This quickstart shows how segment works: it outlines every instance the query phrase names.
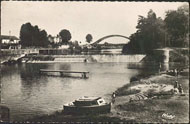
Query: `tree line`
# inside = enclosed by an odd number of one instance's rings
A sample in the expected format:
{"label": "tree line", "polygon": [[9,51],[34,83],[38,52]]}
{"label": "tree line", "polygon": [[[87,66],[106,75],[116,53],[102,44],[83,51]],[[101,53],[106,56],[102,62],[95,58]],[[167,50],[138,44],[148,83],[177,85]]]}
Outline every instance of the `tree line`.
{"label": "tree line", "polygon": [[166,15],[164,19],[161,18],[156,16],[156,13],[151,10],[148,12],[147,17],[139,16],[138,22],[136,27],[137,31],[130,36],[130,41],[123,47],[122,52],[128,54],[134,54],[151,53],[153,49],[165,47],[188,47],[189,43],[189,31],[188,33],[189,25],[189,17],[189,9],[187,4],[183,4],[185,5],[181,6],[176,10],[170,10],[166,12]]}
{"label": "tree line", "polygon": [[[189,45],[189,12],[189,8],[187,4],[183,4],[185,5],[181,6],[176,10],[170,10],[166,12],[166,15],[164,19],[161,18],[156,16],[156,13],[151,10],[148,12],[147,17],[141,16],[140,15],[136,27],[137,31],[130,36],[130,41],[123,47],[122,52],[125,54],[142,54],[151,53],[153,49],[165,47],[185,47]],[[71,42],[72,36],[69,30],[65,29],[62,29],[57,35],[61,38],[61,42],[57,43],[52,42],[47,38],[52,35],[47,35],[47,33],[45,30],[41,30],[38,26],[34,26],[30,23],[29,22],[27,23],[22,25],[20,31],[20,44],[24,47],[57,47],[61,45],[69,45],[74,48],[74,47],[78,48],[80,47],[78,43],[78,41]],[[93,38],[91,34],[87,34],[86,37],[86,42],[88,43],[92,42]]]}
{"label": "tree line", "polygon": [[[47,32],[44,30],[38,29],[40,28],[36,25],[34,26],[29,22],[22,25],[20,31],[20,44],[24,47],[46,47],[50,46],[57,47],[63,45],[70,45],[71,47],[76,46],[74,47],[79,47],[78,41],[70,42],[72,36],[69,30],[65,29],[62,29],[57,36],[58,37],[60,37],[61,41],[62,42],[56,43],[51,40],[50,39],[54,39],[53,38],[51,35],[47,35]],[[93,38],[91,34],[87,34],[86,37],[86,42],[90,43],[91,42]],[[47,38],[49,37],[49,39]]]}

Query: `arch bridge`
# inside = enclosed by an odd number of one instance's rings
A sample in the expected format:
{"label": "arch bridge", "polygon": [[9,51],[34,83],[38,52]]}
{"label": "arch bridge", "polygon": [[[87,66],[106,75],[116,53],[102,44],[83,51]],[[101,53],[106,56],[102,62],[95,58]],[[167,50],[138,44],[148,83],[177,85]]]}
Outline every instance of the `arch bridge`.
{"label": "arch bridge", "polygon": [[122,35],[116,35],[118,34],[114,35],[111,35],[105,36],[101,38],[90,45],[95,45],[99,43],[108,38],[115,37],[121,37],[127,39],[131,40],[130,39],[130,38],[126,36]]}

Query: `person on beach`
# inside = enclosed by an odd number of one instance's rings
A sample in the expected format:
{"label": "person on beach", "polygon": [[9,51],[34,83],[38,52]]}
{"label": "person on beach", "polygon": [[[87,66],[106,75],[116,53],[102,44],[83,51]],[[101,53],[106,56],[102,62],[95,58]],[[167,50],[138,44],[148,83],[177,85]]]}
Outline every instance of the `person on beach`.
{"label": "person on beach", "polygon": [[177,69],[173,69],[174,76],[177,76]]}
{"label": "person on beach", "polygon": [[173,89],[174,93],[174,94],[178,94],[179,92],[178,88],[179,86],[178,81],[175,81],[174,86],[174,91]]}
{"label": "person on beach", "polygon": [[112,94],[112,103],[116,102],[115,101],[115,99],[116,95],[114,91]]}
{"label": "person on beach", "polygon": [[177,78],[179,74],[180,74],[181,70],[182,69],[177,69]]}
{"label": "person on beach", "polygon": [[178,86],[178,84],[179,86],[178,81],[175,81],[174,85],[174,89],[179,87]]}
{"label": "person on beach", "polygon": [[183,94],[183,90],[181,85],[180,83],[178,89],[180,94]]}
{"label": "person on beach", "polygon": [[159,75],[161,71],[161,61],[159,64]]}
{"label": "person on beach", "polygon": [[87,59],[84,59],[85,64],[87,61]]}

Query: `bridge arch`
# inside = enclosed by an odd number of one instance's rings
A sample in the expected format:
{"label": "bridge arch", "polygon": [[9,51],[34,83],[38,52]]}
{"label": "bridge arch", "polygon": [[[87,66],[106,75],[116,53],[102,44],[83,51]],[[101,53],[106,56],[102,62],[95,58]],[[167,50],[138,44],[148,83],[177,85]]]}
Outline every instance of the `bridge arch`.
{"label": "bridge arch", "polygon": [[95,45],[108,38],[113,37],[121,37],[127,39],[131,40],[130,39],[130,38],[126,36],[122,35],[116,35],[118,34],[114,35],[111,35],[105,36],[99,39],[93,43],[91,44],[94,45]]}

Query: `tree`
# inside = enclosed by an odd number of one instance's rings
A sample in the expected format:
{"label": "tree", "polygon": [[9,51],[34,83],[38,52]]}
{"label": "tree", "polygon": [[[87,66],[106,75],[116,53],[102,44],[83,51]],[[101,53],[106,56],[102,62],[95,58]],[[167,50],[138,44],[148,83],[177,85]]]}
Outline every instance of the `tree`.
{"label": "tree", "polygon": [[166,25],[165,26],[169,35],[169,40],[171,44],[172,47],[182,47],[187,46],[188,40],[188,36],[189,38],[188,33],[189,27],[188,23],[189,25],[188,16],[189,18],[188,12],[189,14],[188,6],[187,4],[183,4],[185,5],[179,7],[178,10],[171,10],[166,12],[166,16],[164,22],[165,20]]}
{"label": "tree", "polygon": [[93,38],[91,34],[87,34],[86,37],[86,42],[90,43],[91,42]]}
{"label": "tree", "polygon": [[64,29],[60,31],[59,34],[60,35],[62,40],[62,44],[68,44],[68,41],[72,38],[71,34],[69,30]]}
{"label": "tree", "polygon": [[30,46],[39,47],[46,47],[50,44],[49,43],[47,36],[47,32],[44,30],[41,31],[38,27],[39,26],[33,26],[29,23],[25,23],[27,24],[23,24],[21,27],[20,34],[20,44],[25,47],[32,47]]}
{"label": "tree", "polygon": [[20,44],[23,46],[28,46],[26,47],[31,46],[32,46],[33,43],[32,38],[31,31],[32,33],[32,25],[29,23],[25,23],[27,24],[23,24],[21,27],[20,34]]}
{"label": "tree", "polygon": [[[42,44],[39,46],[48,46],[50,44],[47,37],[47,32],[44,30],[43,30],[39,32],[39,41],[38,40],[39,43],[37,44]],[[39,42],[40,40],[42,42]]]}
{"label": "tree", "polygon": [[151,10],[150,10],[147,15],[147,17],[139,16],[138,22],[137,27],[136,25],[137,30],[135,33],[130,36],[130,41],[128,44],[124,45],[122,52],[125,53],[131,53],[129,54],[135,53],[133,54],[142,53],[151,53],[153,49],[165,46],[165,31],[163,27],[164,27],[164,21],[159,17],[157,18],[155,13]]}

